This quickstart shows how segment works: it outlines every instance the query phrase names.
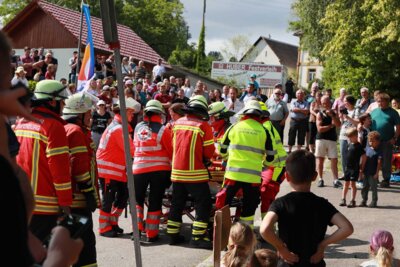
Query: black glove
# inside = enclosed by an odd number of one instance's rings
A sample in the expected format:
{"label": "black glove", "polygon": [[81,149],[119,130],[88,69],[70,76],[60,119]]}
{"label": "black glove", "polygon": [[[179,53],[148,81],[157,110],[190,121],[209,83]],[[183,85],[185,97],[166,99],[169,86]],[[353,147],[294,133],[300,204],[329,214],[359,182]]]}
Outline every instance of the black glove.
{"label": "black glove", "polygon": [[93,191],[85,193],[84,192],[84,197],[85,195],[87,209],[93,212],[97,209],[97,202],[94,194],[96,193]]}

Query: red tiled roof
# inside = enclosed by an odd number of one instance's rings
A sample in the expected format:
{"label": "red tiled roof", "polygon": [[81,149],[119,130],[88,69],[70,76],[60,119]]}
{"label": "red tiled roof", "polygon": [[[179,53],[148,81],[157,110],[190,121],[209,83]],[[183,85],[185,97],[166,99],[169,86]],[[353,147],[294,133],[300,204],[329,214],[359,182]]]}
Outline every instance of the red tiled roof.
{"label": "red tiled roof", "polygon": [[[120,45],[120,53],[124,56],[132,56],[136,59],[145,61],[154,65],[157,64],[159,58],[161,58],[159,54],[154,50],[133,31],[129,27],[119,24],[117,26]],[[63,25],[67,31],[71,32],[79,40],[79,34],[81,13],[41,0],[37,1],[38,6],[42,8],[43,11],[53,17]],[[91,16],[92,36],[95,49],[98,49],[112,52],[104,42],[102,24],[102,20],[99,18]],[[82,44],[86,44],[87,32],[86,22],[83,18]]]}

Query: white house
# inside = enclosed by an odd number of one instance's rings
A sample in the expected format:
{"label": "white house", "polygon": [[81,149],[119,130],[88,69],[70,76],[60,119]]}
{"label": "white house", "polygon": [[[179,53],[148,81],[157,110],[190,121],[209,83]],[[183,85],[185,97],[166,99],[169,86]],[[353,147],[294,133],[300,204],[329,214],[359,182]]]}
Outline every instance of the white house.
{"label": "white house", "polygon": [[300,49],[299,55],[298,66],[298,72],[297,76],[298,78],[297,82],[298,86],[304,88],[308,88],[309,83],[316,79],[321,79],[322,77],[323,67],[321,63],[315,58],[310,56],[308,52],[304,50]]}
{"label": "white house", "polygon": [[258,39],[239,61],[242,62],[248,62],[259,63],[269,65],[282,65],[284,70],[284,76],[282,77],[283,85],[289,76],[295,75],[296,71],[296,66],[298,55],[298,46],[293,45],[262,36],[261,35]]}

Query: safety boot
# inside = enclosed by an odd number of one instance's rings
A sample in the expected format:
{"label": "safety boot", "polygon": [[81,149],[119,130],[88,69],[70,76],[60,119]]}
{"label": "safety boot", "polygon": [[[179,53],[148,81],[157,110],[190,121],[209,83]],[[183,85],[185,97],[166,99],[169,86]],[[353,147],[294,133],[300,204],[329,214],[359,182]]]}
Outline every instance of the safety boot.
{"label": "safety boot", "polygon": [[113,225],[112,228],[117,234],[121,234],[125,231],[117,225]]}
{"label": "safety boot", "polygon": [[183,243],[185,240],[184,236],[183,236],[179,234],[170,234],[169,237],[170,235],[170,240],[169,244],[172,245],[177,245]]}
{"label": "safety boot", "polygon": [[213,244],[212,243],[208,238],[202,237],[195,237],[191,239],[190,245],[195,248],[206,249],[211,250],[213,248]]}

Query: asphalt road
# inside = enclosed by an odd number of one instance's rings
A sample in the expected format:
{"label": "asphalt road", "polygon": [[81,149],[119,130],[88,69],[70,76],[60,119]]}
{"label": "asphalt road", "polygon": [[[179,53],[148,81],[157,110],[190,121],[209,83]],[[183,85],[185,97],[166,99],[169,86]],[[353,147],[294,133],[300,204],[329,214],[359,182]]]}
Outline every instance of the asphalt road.
{"label": "asphalt road", "polygon": [[[357,266],[369,257],[369,239],[372,232],[377,229],[384,229],[388,230],[393,234],[395,241],[395,255],[396,250],[400,250],[400,185],[392,185],[392,187],[387,189],[379,189],[378,196],[378,208],[355,208],[339,207],[339,202],[341,198],[341,190],[332,187],[332,175],[329,162],[326,161],[324,178],[327,186],[323,188],[318,188],[315,182],[312,187],[312,191],[316,194],[326,198],[341,212],[351,221],[355,229],[353,234],[348,238],[338,244],[329,245],[324,256],[328,266],[338,267]],[[212,266],[210,258],[211,251],[190,248],[187,240],[182,246],[169,246],[164,224],[160,233],[160,241],[154,245],[148,246],[141,246],[141,250],[143,266],[183,267],[200,266]],[[97,244],[98,266],[135,266],[134,247],[129,235],[111,239],[102,237],[97,234]],[[191,220],[186,216],[184,216],[183,232],[188,241],[190,238],[190,224]],[[128,214],[128,218],[121,218],[120,225],[127,232],[132,232],[130,218]],[[281,191],[278,196],[285,194],[290,192],[290,187],[285,181],[281,187]],[[256,214],[255,226],[256,232],[261,222],[259,209]],[[97,233],[98,226],[98,212],[94,213],[95,231]],[[361,197],[358,191],[357,200],[357,204],[359,204]],[[328,228],[328,234],[334,231],[335,227]],[[287,122],[285,136],[287,137],[288,124]],[[400,252],[396,253],[400,257]]]}

